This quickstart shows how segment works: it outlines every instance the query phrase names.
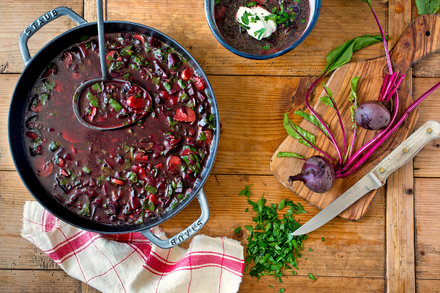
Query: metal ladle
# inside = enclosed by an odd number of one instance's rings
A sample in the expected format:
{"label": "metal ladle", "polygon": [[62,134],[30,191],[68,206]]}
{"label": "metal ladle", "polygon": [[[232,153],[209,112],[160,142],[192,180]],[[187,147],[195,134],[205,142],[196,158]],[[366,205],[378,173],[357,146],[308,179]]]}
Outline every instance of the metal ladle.
{"label": "metal ladle", "polygon": [[[107,67],[105,47],[103,12],[102,0],[97,0],[97,22],[98,32],[99,54],[102,77],[100,78],[89,80],[81,84],[76,90],[73,97],[73,110],[76,118],[82,125],[95,130],[112,130],[125,127],[135,123],[144,117],[149,113],[148,108],[151,107],[152,101],[151,97],[147,91],[139,86],[124,80],[116,79],[110,77]],[[141,98],[146,99],[145,104],[145,108],[141,111],[139,110],[135,113],[141,113],[133,119],[129,120],[117,120],[122,123],[115,125],[110,125],[101,126],[92,124],[92,121],[87,121],[84,116],[80,112],[80,103],[84,96],[84,91],[89,87],[97,83],[101,83],[106,84],[112,84],[120,86],[126,85],[127,83],[137,91]],[[105,90],[105,86],[104,88],[101,90]]]}

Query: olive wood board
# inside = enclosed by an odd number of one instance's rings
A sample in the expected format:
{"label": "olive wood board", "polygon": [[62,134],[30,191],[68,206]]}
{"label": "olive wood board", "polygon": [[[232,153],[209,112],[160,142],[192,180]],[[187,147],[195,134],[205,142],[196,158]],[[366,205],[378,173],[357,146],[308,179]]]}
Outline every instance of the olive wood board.
{"label": "olive wood board", "polygon": [[[319,153],[301,144],[296,140],[289,136],[284,140],[272,156],[270,165],[272,174],[287,188],[320,209],[324,208],[360,179],[407,137],[412,132],[418,117],[418,110],[411,113],[402,125],[356,172],[345,178],[337,178],[331,190],[322,194],[312,192],[301,182],[288,183],[288,177],[300,172],[304,161],[293,158],[277,158],[278,152],[294,152],[309,157]],[[388,70],[385,56],[377,58],[358,62],[349,63],[338,69],[330,76],[327,86],[332,92],[340,111],[346,132],[347,140],[350,146],[353,131],[351,119],[349,98],[350,92],[350,82],[353,77],[360,76],[357,90],[358,104],[368,100],[377,100],[383,83],[384,77]],[[413,64],[424,57],[440,49],[440,17],[433,15],[426,15],[416,18],[402,34],[390,54],[394,72],[406,73]],[[329,126],[341,148],[343,153],[343,137],[335,111],[317,100],[312,106]],[[365,214],[378,190],[369,193],[339,215],[340,217],[351,220],[358,220]],[[337,153],[329,140],[313,125],[304,120],[298,125],[316,135],[316,145],[334,157],[337,157]],[[400,104],[398,118],[413,101],[410,91],[405,81],[400,86],[398,91]],[[358,127],[354,150],[358,149],[373,138],[378,132],[368,131]],[[319,96],[326,96],[325,90]],[[296,92],[304,92],[302,89]]]}

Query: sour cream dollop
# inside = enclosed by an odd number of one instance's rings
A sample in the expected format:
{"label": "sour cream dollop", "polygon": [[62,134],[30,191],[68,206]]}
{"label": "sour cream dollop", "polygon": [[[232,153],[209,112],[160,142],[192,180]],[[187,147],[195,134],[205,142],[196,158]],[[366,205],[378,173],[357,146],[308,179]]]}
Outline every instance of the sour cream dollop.
{"label": "sour cream dollop", "polygon": [[272,20],[267,17],[272,14],[265,9],[259,6],[253,7],[239,7],[239,8],[236,14],[236,20],[246,29],[248,34],[252,37],[259,40],[270,37],[272,33],[276,31],[276,23]]}

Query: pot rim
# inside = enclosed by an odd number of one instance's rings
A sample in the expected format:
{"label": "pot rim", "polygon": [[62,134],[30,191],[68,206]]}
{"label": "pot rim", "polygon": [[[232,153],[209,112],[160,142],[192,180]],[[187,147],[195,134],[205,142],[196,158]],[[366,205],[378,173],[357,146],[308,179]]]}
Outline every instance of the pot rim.
{"label": "pot rim", "polygon": [[[154,35],[185,57],[194,69],[205,81],[211,100],[211,108],[215,117],[216,126],[208,159],[200,177],[194,185],[193,190],[188,197],[177,205],[175,209],[165,212],[148,223],[118,225],[104,224],[79,216],[62,205],[40,185],[35,186],[36,174],[32,171],[25,168],[30,167],[23,141],[23,119],[16,119],[18,109],[22,111],[20,118],[24,118],[25,103],[18,103],[28,99],[28,93],[31,87],[27,85],[25,97],[18,101],[23,91],[22,86],[38,62],[47,55],[48,50],[53,50],[56,44],[65,40],[72,35],[77,35],[84,30],[89,32],[84,35],[92,36],[97,35],[97,29],[96,22],[87,22],[62,33],[45,44],[27,63],[15,87],[9,108],[8,125],[8,131],[9,145],[14,164],[22,181],[28,190],[41,205],[60,219],[72,225],[85,230],[107,234],[117,234],[147,230],[152,227],[160,224],[173,217],[185,208],[199,193],[203,193],[202,188],[213,166],[217,152],[220,132],[219,112],[215,96],[211,85],[204,71],[192,55],[181,45],[171,37],[151,27],[137,23],[125,21],[105,21],[104,25],[107,32],[133,32],[142,33],[148,36]],[[78,42],[79,38],[74,38],[68,46],[64,46],[55,54],[50,54],[52,58],[61,52],[67,47]],[[44,194],[36,195],[44,189]],[[139,31],[133,31],[134,26]],[[38,77],[43,72],[39,70]],[[36,80],[33,78],[32,87]],[[131,29],[120,29],[127,27]]]}

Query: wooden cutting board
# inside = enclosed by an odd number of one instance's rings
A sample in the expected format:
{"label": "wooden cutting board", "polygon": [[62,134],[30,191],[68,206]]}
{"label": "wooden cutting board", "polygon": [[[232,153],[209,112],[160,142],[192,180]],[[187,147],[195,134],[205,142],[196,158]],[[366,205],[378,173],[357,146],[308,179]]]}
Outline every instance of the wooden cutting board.
{"label": "wooden cutting board", "polygon": [[[323,194],[319,194],[312,192],[301,182],[288,183],[288,177],[299,173],[303,164],[302,160],[291,158],[278,158],[277,153],[281,151],[286,152],[295,152],[309,157],[318,153],[289,136],[284,140],[275,152],[271,160],[271,171],[278,180],[286,187],[318,208],[323,209],[367,173],[381,160],[406,138],[412,131],[418,117],[418,111],[413,111],[402,126],[379,148],[361,168],[348,177],[337,179],[331,190]],[[340,110],[347,134],[348,144],[351,144],[352,132],[351,116],[349,108],[350,82],[353,77],[360,76],[358,87],[358,103],[369,100],[377,100],[385,76],[388,72],[385,56],[377,58],[348,64],[335,71],[331,76],[327,84],[333,95]],[[391,53],[391,58],[394,71],[404,73],[416,62],[427,55],[440,50],[440,17],[433,15],[425,15],[416,18],[400,37]],[[317,101],[313,107],[329,125],[341,147],[343,140],[336,113],[329,107]],[[346,219],[359,220],[366,212],[377,191],[372,191],[343,212],[339,216]],[[318,132],[315,126],[304,120],[298,125],[315,134],[317,146],[326,151],[332,156],[337,157],[336,152],[328,139]],[[410,90],[404,81],[399,88],[400,103],[399,118],[401,114],[413,101]],[[374,137],[376,133],[372,131],[367,131],[358,127],[358,131],[354,150],[358,149]],[[323,90],[320,96],[327,95]],[[304,92],[304,90],[297,90],[297,92]]]}

